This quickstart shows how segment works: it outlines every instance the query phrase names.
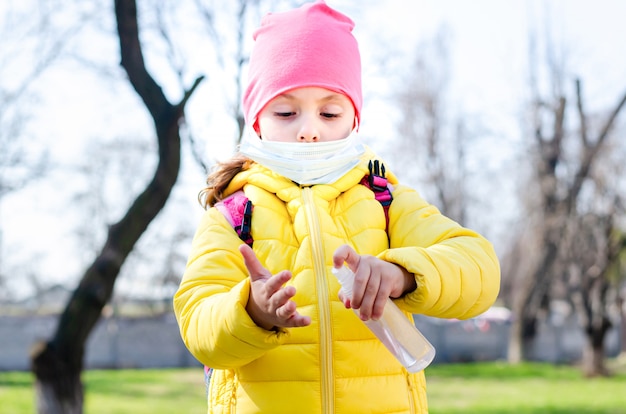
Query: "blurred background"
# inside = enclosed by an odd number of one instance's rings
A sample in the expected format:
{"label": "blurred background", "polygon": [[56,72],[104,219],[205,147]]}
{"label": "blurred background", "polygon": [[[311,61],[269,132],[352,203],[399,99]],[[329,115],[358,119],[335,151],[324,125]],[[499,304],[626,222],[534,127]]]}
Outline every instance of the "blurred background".
{"label": "blurred background", "polygon": [[[353,18],[363,60],[364,105],[360,137],[386,160],[387,167],[450,217],[490,238],[502,262],[502,289],[497,305],[471,321],[437,320],[416,315],[416,323],[439,350],[435,362],[535,360],[579,365],[586,376],[611,375],[604,362],[626,350],[626,313],[625,221],[626,97],[625,2],[618,0],[509,0],[439,0],[327,0],[328,4]],[[130,1],[4,0],[0,6],[0,370],[27,370],[31,366],[29,348],[39,339],[59,341],[65,324],[81,324],[67,308],[93,277],[117,231],[133,230],[134,240],[102,283],[78,341],[85,340],[85,368],[176,367],[197,365],[180,340],[170,304],[183,272],[192,236],[203,210],[196,199],[210,167],[234,152],[242,133],[241,95],[253,30],[266,12],[284,10],[304,3],[300,1],[245,0],[226,2],[203,0],[137,1],[135,17]],[[132,213],[160,163],[159,141],[164,135],[160,115],[170,110],[180,145],[180,163],[169,187],[141,230],[130,229]],[[137,31],[138,43],[121,35],[120,21]],[[134,64],[148,72],[128,71]]]}

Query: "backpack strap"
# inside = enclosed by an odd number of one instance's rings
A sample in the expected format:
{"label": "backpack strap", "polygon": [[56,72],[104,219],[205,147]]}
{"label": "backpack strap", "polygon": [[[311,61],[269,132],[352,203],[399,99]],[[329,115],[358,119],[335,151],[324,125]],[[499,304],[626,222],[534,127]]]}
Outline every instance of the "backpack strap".
{"label": "backpack strap", "polygon": [[368,165],[369,173],[368,175],[364,176],[360,183],[374,192],[375,197],[381,204],[384,210],[386,222],[386,231],[388,230],[389,220],[388,210],[393,200],[393,197],[391,192],[392,188],[385,176],[385,168],[383,163],[379,162],[379,160],[370,160]]}
{"label": "backpack strap", "polygon": [[251,233],[251,223],[253,206],[251,201],[246,197],[243,191],[237,191],[214,205],[225,217],[238,234],[239,238],[247,244],[252,247],[253,241]]}
{"label": "backpack strap", "polygon": [[[251,234],[251,222],[253,206],[251,201],[245,195],[244,191],[237,191],[214,205],[224,216],[237,233],[240,239],[252,248],[253,240]],[[213,372],[213,368],[205,365],[204,368],[205,383],[207,396],[208,396],[210,382]]]}

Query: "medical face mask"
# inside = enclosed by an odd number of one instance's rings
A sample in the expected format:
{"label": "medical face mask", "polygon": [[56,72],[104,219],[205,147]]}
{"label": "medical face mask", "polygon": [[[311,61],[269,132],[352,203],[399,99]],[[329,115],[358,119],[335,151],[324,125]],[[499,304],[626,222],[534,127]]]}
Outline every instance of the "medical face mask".
{"label": "medical face mask", "polygon": [[305,185],[322,184],[331,184],[340,178],[358,164],[361,155],[365,152],[365,148],[354,132],[345,139],[327,142],[278,142],[261,140],[253,131],[245,134],[240,147],[240,152],[256,162],[277,173],[299,184]]}

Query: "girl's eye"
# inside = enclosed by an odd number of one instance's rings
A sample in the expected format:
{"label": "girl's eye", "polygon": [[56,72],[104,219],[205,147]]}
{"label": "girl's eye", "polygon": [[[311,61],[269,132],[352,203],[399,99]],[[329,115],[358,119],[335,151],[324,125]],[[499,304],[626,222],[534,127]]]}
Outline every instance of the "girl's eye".
{"label": "girl's eye", "polygon": [[337,114],[329,113],[324,113],[324,112],[320,114],[320,115],[325,118],[337,118],[341,115]]}
{"label": "girl's eye", "polygon": [[287,117],[291,116],[295,114],[295,112],[274,112],[274,115],[278,117]]}

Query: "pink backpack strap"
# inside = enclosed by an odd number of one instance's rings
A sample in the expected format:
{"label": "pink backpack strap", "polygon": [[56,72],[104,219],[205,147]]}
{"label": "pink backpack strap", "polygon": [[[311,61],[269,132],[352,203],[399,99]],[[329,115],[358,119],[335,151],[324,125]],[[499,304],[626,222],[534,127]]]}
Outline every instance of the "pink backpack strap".
{"label": "pink backpack strap", "polygon": [[239,235],[240,239],[250,246],[252,246],[253,240],[251,234],[251,222],[253,206],[250,200],[246,197],[244,192],[240,190],[234,193],[217,203],[213,206],[220,211]]}
{"label": "pink backpack strap", "polygon": [[392,191],[392,187],[385,176],[385,168],[383,164],[377,160],[370,160],[368,165],[369,173],[368,175],[364,176],[360,183],[374,192],[375,197],[381,204],[384,210],[386,222],[386,231],[388,230],[389,220],[388,210],[393,200]]}
{"label": "pink backpack strap", "polygon": [[[250,200],[246,197],[244,192],[240,190],[232,194],[214,205],[224,216],[237,233],[242,241],[252,247],[253,241],[251,234],[251,224],[252,204]],[[214,369],[204,365],[205,382],[207,395],[212,374]]]}

